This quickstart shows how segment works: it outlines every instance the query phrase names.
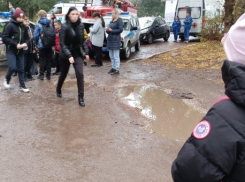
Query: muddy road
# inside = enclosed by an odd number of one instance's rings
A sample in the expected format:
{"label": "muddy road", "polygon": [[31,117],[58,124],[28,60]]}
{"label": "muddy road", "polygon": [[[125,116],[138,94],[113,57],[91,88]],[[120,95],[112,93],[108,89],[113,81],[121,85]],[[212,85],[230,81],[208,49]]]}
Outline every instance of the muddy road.
{"label": "muddy road", "polygon": [[[0,152],[1,156],[0,169],[0,182],[49,182],[84,182],[113,182],[117,181],[128,182],[172,182],[170,170],[171,165],[184,141],[187,139],[197,122],[201,120],[209,106],[217,97],[222,96],[222,85],[212,83],[205,78],[194,76],[199,74],[172,70],[166,70],[160,65],[150,65],[143,59],[155,54],[186,45],[182,43],[163,42],[162,40],[157,40],[151,45],[143,45],[140,52],[132,53],[132,59],[128,61],[122,61],[120,75],[112,76],[107,74],[110,68],[110,62],[106,59],[102,68],[91,68],[92,61],[84,68],[85,78],[85,98],[86,108],[78,107],[76,82],[73,68],[71,68],[63,89],[63,98],[57,98],[55,91],[58,77],[54,75],[50,81],[46,80],[42,81],[38,80],[31,81],[26,83],[31,92],[27,94],[21,93],[18,89],[17,77],[12,79],[12,89],[6,90],[0,84]],[[0,80],[3,81],[6,68],[0,68]]]}

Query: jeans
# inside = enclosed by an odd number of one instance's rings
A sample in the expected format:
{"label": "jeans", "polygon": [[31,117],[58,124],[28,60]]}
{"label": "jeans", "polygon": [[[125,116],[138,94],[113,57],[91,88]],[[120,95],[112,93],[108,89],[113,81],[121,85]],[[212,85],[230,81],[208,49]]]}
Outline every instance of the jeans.
{"label": "jeans", "polygon": [[7,51],[8,68],[6,76],[6,79],[10,80],[11,79],[11,75],[15,72],[17,71],[18,73],[19,80],[20,86],[25,86],[24,79],[24,54],[21,54],[17,55],[13,52],[11,51]]}
{"label": "jeans", "polygon": [[59,73],[60,71],[60,62],[59,53],[55,52],[55,61],[56,71],[54,72]]}
{"label": "jeans", "polygon": [[174,36],[174,40],[177,41],[178,37],[178,32],[180,31],[176,30],[173,30]]}
{"label": "jeans", "polygon": [[189,41],[189,34],[191,27],[184,27],[184,35],[185,41]]}
{"label": "jeans", "polygon": [[120,55],[120,50],[118,49],[114,50],[116,49],[109,49],[109,55],[111,60],[112,68],[116,70],[119,70],[120,68],[120,57],[119,53]]}
{"label": "jeans", "polygon": [[40,66],[40,76],[43,76],[45,71],[45,67],[46,68],[47,74],[47,76],[50,76],[51,75],[52,55],[53,53],[52,48],[43,48],[39,50]]}
{"label": "jeans", "polygon": [[[75,55],[73,56],[75,63],[74,61],[73,66],[75,70],[77,80],[78,90],[78,95],[80,96],[84,96],[84,82],[83,65],[83,58],[82,60],[81,56]],[[61,59],[60,62],[61,74],[60,74],[56,90],[58,92],[60,92],[63,84],[66,78],[69,71],[70,63],[68,59]]]}

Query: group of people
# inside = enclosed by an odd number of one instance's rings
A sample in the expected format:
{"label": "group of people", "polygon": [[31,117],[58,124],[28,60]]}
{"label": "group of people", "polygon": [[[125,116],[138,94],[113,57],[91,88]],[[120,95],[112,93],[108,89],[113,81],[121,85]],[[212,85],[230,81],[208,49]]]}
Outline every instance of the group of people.
{"label": "group of people", "polygon": [[102,49],[106,32],[108,34],[107,41],[107,48],[108,48],[112,66],[108,73],[112,75],[119,74],[120,64],[120,45],[121,47],[120,35],[123,30],[123,23],[121,18],[119,18],[120,11],[115,8],[112,13],[112,20],[107,28],[105,26],[105,22],[101,15],[97,11],[93,15],[95,23],[90,29],[89,38],[81,21],[79,12],[75,7],[71,7],[65,17],[65,23],[63,24],[58,20],[55,19],[55,15],[51,16],[51,22],[47,17],[47,12],[41,9],[38,13],[38,22],[35,27],[35,30],[32,30],[29,25],[29,20],[25,15],[24,11],[20,9],[13,10],[13,14],[8,24],[6,25],[2,34],[2,40],[6,45],[6,49],[8,64],[8,68],[4,83],[5,88],[11,88],[10,83],[13,73],[17,71],[19,79],[20,91],[27,92],[31,91],[25,86],[25,81],[33,79],[30,70],[31,66],[33,63],[33,56],[37,51],[39,54],[39,74],[37,79],[44,80],[46,72],[46,79],[51,80],[51,60],[54,53],[55,55],[56,70],[52,75],[59,75],[58,83],[56,89],[57,97],[62,97],[62,86],[65,80],[71,63],[74,67],[77,79],[78,91],[78,102],[80,106],[85,106],[84,99],[84,83],[83,66],[85,62],[90,60],[89,53],[88,42],[92,43],[92,47],[95,57],[95,64],[92,64],[91,67],[98,67],[103,66],[102,57]]}
{"label": "group of people", "polygon": [[[184,21],[184,37],[185,41],[183,42],[188,43],[189,41],[189,33],[191,29],[193,20],[192,19],[192,18],[188,12],[186,13],[186,17]],[[177,42],[178,38],[178,33],[180,32],[181,26],[181,21],[180,21],[178,16],[176,16],[172,25],[172,27],[174,35],[174,42]]]}

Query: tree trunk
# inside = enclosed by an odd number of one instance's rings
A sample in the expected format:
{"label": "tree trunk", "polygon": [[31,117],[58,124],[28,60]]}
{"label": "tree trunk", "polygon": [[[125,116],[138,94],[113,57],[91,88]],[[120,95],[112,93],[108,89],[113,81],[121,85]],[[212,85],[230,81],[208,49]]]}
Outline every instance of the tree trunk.
{"label": "tree trunk", "polygon": [[225,12],[224,18],[223,19],[225,27],[225,32],[229,32],[228,31],[230,28],[234,23],[234,18],[233,11],[235,4],[235,0],[225,0],[224,8]]}

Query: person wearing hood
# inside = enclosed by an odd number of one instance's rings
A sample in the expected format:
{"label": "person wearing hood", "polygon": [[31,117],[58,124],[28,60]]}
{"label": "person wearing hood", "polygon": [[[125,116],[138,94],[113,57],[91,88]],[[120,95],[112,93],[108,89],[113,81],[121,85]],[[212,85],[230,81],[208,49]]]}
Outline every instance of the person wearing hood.
{"label": "person wearing hood", "polygon": [[[44,80],[44,77],[45,67],[47,72],[46,77],[49,81],[51,79],[51,75],[52,57],[53,52],[52,50],[52,46],[47,46],[49,47],[44,46],[43,42],[44,32],[44,28],[51,28],[50,26],[50,22],[47,18],[47,14],[46,11],[42,10],[41,9],[38,13],[39,20],[35,27],[34,34],[34,39],[35,43],[38,47],[39,50],[40,66],[39,74],[38,79],[43,80]],[[54,37],[54,43],[53,47],[55,44],[55,33],[53,29]]]}
{"label": "person wearing hood", "polygon": [[20,10],[15,10],[14,14],[7,25],[6,25],[2,34],[2,38],[3,42],[6,46],[6,50],[8,63],[8,68],[6,76],[5,75],[4,86],[6,88],[10,88],[10,82],[12,74],[16,71],[18,72],[19,81],[20,85],[20,90],[24,92],[29,92],[29,89],[26,88],[24,81],[24,56],[23,49],[27,49],[28,48],[29,38],[27,30],[23,24],[24,18],[25,16],[24,11]]}
{"label": "person wearing hood", "polygon": [[92,43],[93,49],[95,56],[95,64],[92,64],[91,67],[98,67],[103,66],[102,59],[102,49],[104,41],[105,33],[105,23],[103,18],[98,12],[94,12],[93,15],[92,15],[95,20],[94,26],[90,28],[90,40]]}
{"label": "person wearing hood", "polygon": [[221,70],[224,83],[226,96],[217,100],[205,116],[197,125],[194,129],[190,138],[186,142],[180,151],[172,166],[172,176],[174,182],[245,182],[245,176],[245,110],[245,47],[243,34],[245,30],[245,14],[243,14],[231,28],[226,36],[223,40],[224,47],[227,58],[224,62]]}

